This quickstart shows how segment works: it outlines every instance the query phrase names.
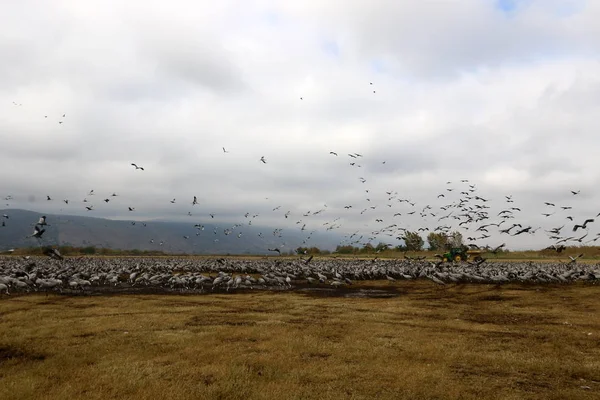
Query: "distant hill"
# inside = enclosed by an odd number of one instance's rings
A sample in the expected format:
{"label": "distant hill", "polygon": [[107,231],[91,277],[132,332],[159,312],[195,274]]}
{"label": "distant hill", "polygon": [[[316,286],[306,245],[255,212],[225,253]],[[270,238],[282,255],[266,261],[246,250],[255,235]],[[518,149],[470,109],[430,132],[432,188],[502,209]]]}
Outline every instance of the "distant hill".
{"label": "distant hill", "polygon": [[[90,246],[124,250],[156,250],[175,253],[202,254],[266,254],[268,248],[278,247],[283,252],[293,250],[300,246],[307,246],[302,244],[306,236],[288,229],[284,229],[280,238],[271,234],[275,228],[243,225],[232,230],[231,234],[225,235],[224,230],[233,226],[215,221],[207,222],[203,231],[195,228],[193,223],[157,221],[136,221],[134,225],[129,221],[67,215],[58,215],[46,214],[48,225],[41,244],[82,247]],[[6,226],[0,226],[0,251],[15,248],[37,246],[39,242],[33,238],[25,238],[33,233],[33,227],[42,214],[38,212],[19,209],[0,209],[0,215],[5,214],[10,218],[0,217]],[[322,249],[333,250],[342,238],[336,233],[321,234],[314,233],[308,246],[317,246]],[[214,226],[220,226],[215,235]],[[262,231],[262,237],[257,236]],[[240,231],[242,235],[238,238]]]}

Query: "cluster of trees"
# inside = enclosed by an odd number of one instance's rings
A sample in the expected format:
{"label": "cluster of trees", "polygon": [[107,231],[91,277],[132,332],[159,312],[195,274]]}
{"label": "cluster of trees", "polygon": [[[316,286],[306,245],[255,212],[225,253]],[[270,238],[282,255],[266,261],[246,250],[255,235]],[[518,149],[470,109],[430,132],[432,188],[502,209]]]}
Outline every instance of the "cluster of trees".
{"label": "cluster of trees", "polygon": [[[376,247],[368,243],[362,247],[355,247],[350,245],[337,247],[335,252],[342,254],[353,254],[376,253],[384,251],[424,251],[425,241],[418,232],[406,231],[402,238],[404,244],[392,248],[384,243],[379,243]],[[444,251],[451,247],[460,247],[464,246],[462,233],[458,232],[451,232],[450,234],[436,233],[432,232],[427,237],[428,250],[433,251]]]}
{"label": "cluster of trees", "polygon": [[427,237],[428,246],[430,251],[444,251],[450,248],[462,247],[464,246],[463,237],[460,232],[454,231],[449,234],[437,233],[431,232]]}

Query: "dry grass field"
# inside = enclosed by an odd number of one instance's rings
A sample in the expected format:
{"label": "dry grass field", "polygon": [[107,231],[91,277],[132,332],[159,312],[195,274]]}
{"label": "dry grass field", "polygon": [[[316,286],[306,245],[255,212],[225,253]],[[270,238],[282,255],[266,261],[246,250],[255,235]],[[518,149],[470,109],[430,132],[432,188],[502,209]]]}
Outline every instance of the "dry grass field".
{"label": "dry grass field", "polygon": [[361,287],[386,289],[395,297],[381,298],[342,297],[358,293],[341,290],[327,296],[310,292],[262,292],[210,295],[118,295],[109,296],[13,295],[0,298],[0,399],[18,399],[375,399],[600,399],[600,287],[578,284],[561,286],[489,285],[438,286],[426,281],[394,283],[368,282]]}

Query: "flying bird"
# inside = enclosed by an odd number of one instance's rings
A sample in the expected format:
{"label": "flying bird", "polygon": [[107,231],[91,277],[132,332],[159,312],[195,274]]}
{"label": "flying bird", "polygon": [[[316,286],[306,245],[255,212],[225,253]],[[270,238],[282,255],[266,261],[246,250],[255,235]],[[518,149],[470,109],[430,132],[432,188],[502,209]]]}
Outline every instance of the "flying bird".
{"label": "flying bird", "polygon": [[586,229],[588,223],[591,223],[595,221],[594,219],[586,219],[582,225],[576,224],[573,228],[573,230],[574,232],[578,230],[578,228],[581,228]]}
{"label": "flying bird", "polygon": [[264,163],[265,165],[266,163],[266,161],[264,156],[263,155],[260,159],[260,161]]}
{"label": "flying bird", "polygon": [[45,231],[45,229],[41,229],[40,227],[36,225],[34,228],[34,233],[27,237],[34,237],[40,239]]}
{"label": "flying bird", "polygon": [[136,171],[138,169],[144,170],[144,168],[140,166],[138,166],[134,163],[131,163],[131,165],[135,167]]}

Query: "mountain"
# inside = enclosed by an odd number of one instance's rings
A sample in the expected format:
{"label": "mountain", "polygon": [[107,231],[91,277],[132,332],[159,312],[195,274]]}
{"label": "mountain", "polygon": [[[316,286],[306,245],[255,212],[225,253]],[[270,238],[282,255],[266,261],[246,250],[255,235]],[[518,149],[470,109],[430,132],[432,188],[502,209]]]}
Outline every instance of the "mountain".
{"label": "mountain", "polygon": [[[342,240],[340,235],[330,232],[326,234],[313,233],[307,245],[302,243],[310,233],[283,229],[280,238],[272,234],[275,228],[243,225],[233,228],[232,223],[206,222],[204,230],[198,230],[192,223],[161,221],[135,221],[135,225],[130,221],[78,216],[45,214],[48,225],[42,237],[41,244],[81,247],[91,246],[125,250],[160,250],[171,253],[206,254],[262,254],[271,253],[266,249],[278,247],[282,252],[293,250],[300,246],[316,246],[322,249],[333,250]],[[0,250],[38,245],[38,239],[25,237],[33,233],[33,229],[42,214],[34,211],[19,209],[0,209],[0,215],[7,214],[8,218],[0,217],[5,226],[0,226]],[[232,230],[229,235],[224,234],[225,229]],[[215,225],[220,227],[215,235]],[[262,237],[257,236],[262,232]],[[238,238],[240,231],[242,235]]]}

